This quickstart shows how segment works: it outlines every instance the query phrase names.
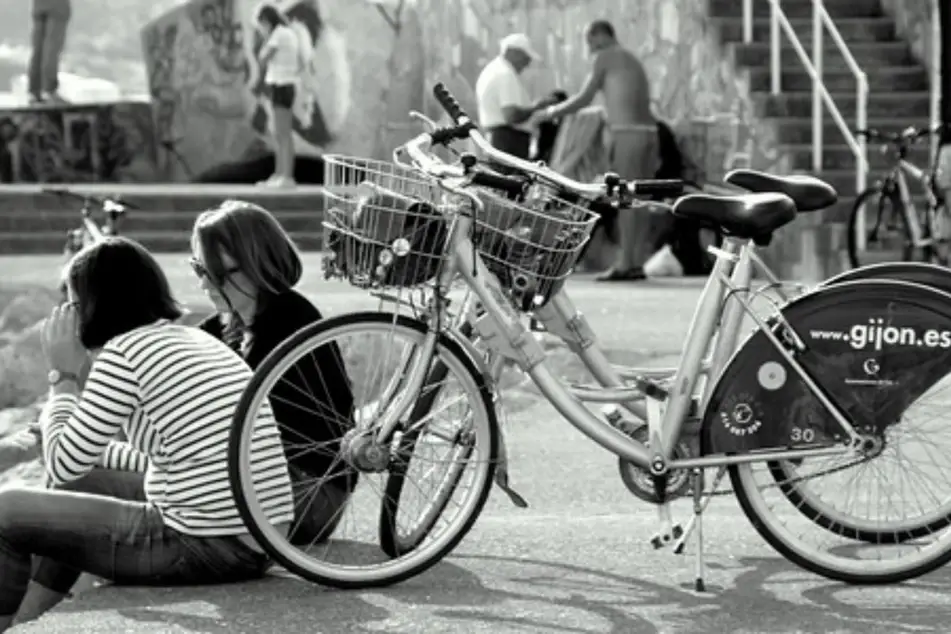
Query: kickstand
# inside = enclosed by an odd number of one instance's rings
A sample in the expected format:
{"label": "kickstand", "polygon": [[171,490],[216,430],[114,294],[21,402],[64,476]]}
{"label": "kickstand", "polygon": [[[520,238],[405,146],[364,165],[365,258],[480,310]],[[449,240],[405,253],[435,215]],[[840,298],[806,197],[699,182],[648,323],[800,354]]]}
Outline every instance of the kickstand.
{"label": "kickstand", "polygon": [[697,528],[698,519],[706,509],[714,497],[721,482],[726,473],[725,466],[718,469],[713,481],[710,492],[703,499],[698,513],[696,503],[696,493],[699,490],[703,496],[702,481],[698,480],[696,470],[692,473],[693,483],[694,513],[690,518],[685,526],[682,534],[676,542],[673,549],[674,554],[683,554],[687,540],[693,535],[693,531]]}
{"label": "kickstand", "polygon": [[696,525],[695,586],[695,591],[700,592],[706,592],[704,579],[705,575],[704,565],[703,542],[703,532],[702,515],[706,505],[703,503],[704,479],[705,470],[701,468],[694,471],[693,501],[694,516]]}

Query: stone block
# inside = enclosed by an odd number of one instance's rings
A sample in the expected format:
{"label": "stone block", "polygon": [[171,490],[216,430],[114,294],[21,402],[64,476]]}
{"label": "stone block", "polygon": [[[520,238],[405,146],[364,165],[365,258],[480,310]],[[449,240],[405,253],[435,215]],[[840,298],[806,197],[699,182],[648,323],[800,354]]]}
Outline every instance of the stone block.
{"label": "stone block", "polygon": [[143,102],[120,102],[90,105],[47,106],[0,109],[0,183],[93,182],[100,181],[123,182],[148,182],[156,180],[158,173],[157,147],[150,105]]}

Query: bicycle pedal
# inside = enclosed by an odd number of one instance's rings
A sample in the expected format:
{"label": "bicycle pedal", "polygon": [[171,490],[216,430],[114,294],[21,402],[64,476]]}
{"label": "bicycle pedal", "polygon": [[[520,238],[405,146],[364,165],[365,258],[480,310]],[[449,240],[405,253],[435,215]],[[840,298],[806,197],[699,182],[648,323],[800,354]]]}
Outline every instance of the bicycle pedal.
{"label": "bicycle pedal", "polygon": [[680,524],[674,524],[670,532],[663,532],[655,534],[651,539],[650,542],[654,549],[660,549],[672,543],[683,535],[683,530]]}

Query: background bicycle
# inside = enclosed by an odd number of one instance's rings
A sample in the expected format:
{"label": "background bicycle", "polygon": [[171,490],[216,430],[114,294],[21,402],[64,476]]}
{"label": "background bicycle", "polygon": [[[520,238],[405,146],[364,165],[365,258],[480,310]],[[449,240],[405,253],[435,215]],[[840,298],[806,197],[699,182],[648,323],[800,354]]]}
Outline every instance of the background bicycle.
{"label": "background bicycle", "polygon": [[[912,164],[907,157],[910,147],[940,132],[940,127],[933,130],[910,127],[895,134],[875,130],[858,130],[857,134],[866,136],[870,142],[881,142],[881,152],[891,154],[894,160],[883,177],[859,195],[853,207],[848,224],[848,248],[851,267],[890,261],[917,261],[948,265],[951,245],[951,222],[943,192],[934,183],[935,164],[923,169]],[[925,202],[921,208],[915,204],[913,188],[923,190]]]}
{"label": "background bicycle", "polygon": [[88,194],[78,193],[64,187],[47,187],[42,189],[43,193],[78,202],[80,206],[79,212],[81,217],[79,227],[68,231],[63,253],[69,257],[85,247],[107,236],[119,235],[119,228],[123,218],[129,209],[135,209],[135,205],[122,201],[116,197],[101,197]]}

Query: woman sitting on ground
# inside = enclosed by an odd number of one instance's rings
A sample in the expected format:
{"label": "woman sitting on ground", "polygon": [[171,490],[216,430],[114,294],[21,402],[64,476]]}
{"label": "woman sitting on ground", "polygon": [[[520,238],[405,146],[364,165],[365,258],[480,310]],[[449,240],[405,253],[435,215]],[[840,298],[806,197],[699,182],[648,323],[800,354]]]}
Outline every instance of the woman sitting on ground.
{"label": "woman sitting on ground", "polygon": [[[243,524],[230,490],[227,448],[233,415],[252,373],[245,362],[228,347],[199,329],[170,323],[182,315],[160,266],[142,246],[122,238],[109,238],[78,252],[66,270],[69,303],[55,308],[43,327],[43,346],[49,367],[50,397],[40,417],[43,453],[51,488],[12,488],[0,491],[0,632],[8,628],[18,614],[17,622],[32,619],[65,597],[82,571],[123,584],[160,585],[225,583],[261,577],[270,563]],[[293,518],[293,500],[287,466],[273,414],[266,405],[261,411],[259,434],[252,442],[254,479],[271,522],[284,531]],[[91,352],[95,358],[86,379],[80,378]],[[129,442],[114,440],[123,431]]]}
{"label": "woman sitting on ground", "polygon": [[[230,344],[254,370],[276,347],[300,329],[323,318],[314,305],[294,289],[302,275],[302,262],[292,241],[271,213],[256,204],[231,200],[198,216],[192,236],[192,268],[217,312],[198,327]],[[356,475],[339,458],[340,439],[352,426],[353,395],[338,347],[334,343],[318,350],[284,373],[269,395],[286,450],[295,497],[296,516],[289,540],[295,545],[310,544],[327,539],[337,525],[356,482]]]}

